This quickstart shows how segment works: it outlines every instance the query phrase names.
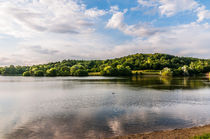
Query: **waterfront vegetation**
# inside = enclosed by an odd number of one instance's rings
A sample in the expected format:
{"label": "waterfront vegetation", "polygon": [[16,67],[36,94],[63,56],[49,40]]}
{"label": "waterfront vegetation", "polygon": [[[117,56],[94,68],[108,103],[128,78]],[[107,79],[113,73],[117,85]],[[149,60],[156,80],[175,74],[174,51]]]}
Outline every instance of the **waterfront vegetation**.
{"label": "waterfront vegetation", "polygon": [[198,75],[210,72],[210,59],[202,59],[187,57],[181,57],[165,54],[161,54],[157,53],[155,54],[136,54],[123,57],[119,58],[103,60],[65,60],[58,62],[54,62],[46,64],[35,65],[31,66],[16,66],[12,65],[4,67],[0,67],[0,71],[1,75],[8,75],[12,76],[16,75],[31,76],[52,76],[50,77],[59,76],[100,76],[98,75],[107,76],[119,76],[142,75],[150,75],[173,76],[185,76]]}
{"label": "waterfront vegetation", "polygon": [[210,134],[205,134],[201,136],[195,136],[194,139],[210,139]]}

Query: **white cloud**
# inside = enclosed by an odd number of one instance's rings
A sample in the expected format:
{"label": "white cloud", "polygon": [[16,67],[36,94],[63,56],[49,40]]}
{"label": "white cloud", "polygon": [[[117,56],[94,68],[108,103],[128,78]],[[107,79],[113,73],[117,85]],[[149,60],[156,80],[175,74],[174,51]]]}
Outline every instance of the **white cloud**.
{"label": "white cloud", "polygon": [[117,12],[119,9],[119,8],[116,4],[115,6],[111,6],[110,8],[110,12],[113,13]]}
{"label": "white cloud", "polygon": [[187,11],[191,11],[196,8],[198,7],[198,3],[193,0],[159,0],[159,8],[161,15],[171,16],[179,12]]}
{"label": "white cloud", "polygon": [[196,1],[192,0],[146,0],[148,1],[144,0],[138,0],[138,3],[143,6],[146,7],[157,7],[157,8],[159,11],[161,15],[170,16],[172,16],[176,14],[177,13],[187,11],[191,11],[197,8],[199,5]]}
{"label": "white cloud", "polygon": [[120,56],[131,54],[138,52],[148,53],[155,52],[167,53],[182,56],[192,56],[204,58],[210,58],[208,53],[210,50],[209,46],[210,40],[208,39],[210,34],[210,25],[206,23],[206,24],[193,23],[187,24],[168,27],[154,27],[148,24],[142,23],[135,24],[129,25],[124,22],[124,17],[127,12],[122,12],[118,12],[114,13],[107,23],[107,27],[113,29],[117,29],[127,35],[134,36],[133,40],[123,44],[117,46],[113,49],[112,53],[116,55],[122,55]]}
{"label": "white cloud", "polygon": [[138,3],[143,6],[150,7],[157,6],[157,1],[155,0],[138,0]]}
{"label": "white cloud", "polygon": [[116,29],[117,29],[123,32],[124,34],[133,36],[142,37],[146,37],[162,31],[163,31],[163,30],[156,28],[153,27],[148,25],[148,24],[139,23],[139,24],[132,25],[128,25],[124,23],[124,15],[127,11],[128,10],[124,10],[124,12],[118,12],[114,13],[112,17],[109,20],[106,26],[107,28]]}
{"label": "white cloud", "polygon": [[124,17],[124,13],[122,12],[117,12],[115,13],[114,13],[112,17],[111,16],[111,20],[110,18],[106,26],[109,28],[114,28],[112,29],[119,28],[120,28],[125,25],[123,23]]}
{"label": "white cloud", "polygon": [[[0,32],[1,36],[7,36],[0,39],[5,39],[9,36],[13,36],[9,39],[15,38],[16,42],[15,47],[12,51],[2,50],[4,46],[0,46],[0,65],[17,64],[27,65],[32,64],[46,63],[50,61],[56,61],[66,59],[102,59],[122,56],[139,52],[143,52],[147,53],[156,52],[167,53],[184,56],[190,56],[209,57],[210,48],[208,46],[210,33],[209,24],[205,24],[201,21],[210,17],[209,11],[201,5],[197,7],[193,0],[176,0],[172,1],[166,0],[147,0],[149,1],[141,0],[137,1],[145,6],[150,7],[158,6],[163,8],[156,8],[162,11],[162,15],[171,16],[179,12],[187,10],[191,10],[198,14],[197,22],[189,24],[169,27],[156,27],[151,24],[140,22],[136,24],[127,24],[124,17],[128,14],[127,9],[123,11],[119,11],[119,6],[111,6],[109,10],[101,10],[96,7],[95,8],[87,9],[85,5],[78,1],[74,0],[16,0],[18,1],[10,0],[6,1],[0,1],[0,27],[1,25]],[[129,41],[123,40],[118,41],[113,35],[99,32],[96,27],[96,24],[99,24],[99,18],[107,14],[112,14],[112,15],[106,24],[105,29],[116,29],[122,32],[126,37],[129,36]],[[100,26],[105,24],[100,22]]]}
{"label": "white cloud", "polygon": [[12,1],[0,2],[0,18],[3,19],[0,23],[1,26],[5,26],[7,28],[1,28],[0,33],[12,35],[16,37],[25,37],[31,35],[31,33],[43,32],[62,33],[88,33],[93,30],[91,29],[94,21],[93,17],[101,16],[107,13],[106,11],[97,9],[98,8],[86,9],[85,4],[80,4],[73,0],[43,0],[37,1],[35,0],[31,2],[21,1]]}
{"label": "white cloud", "polygon": [[116,46],[112,53],[116,55],[121,55],[121,56],[135,53],[139,52],[148,53],[165,53],[177,55],[182,56],[191,56],[203,58],[210,58],[209,55],[210,48],[209,47],[210,39],[209,41],[210,29],[210,25],[208,24],[202,24],[202,25],[195,23],[191,24],[181,25],[167,28],[166,27],[164,32],[160,32],[149,37],[145,39],[146,38],[136,38],[121,45]]}
{"label": "white cloud", "polygon": [[[68,39],[69,35],[62,36],[62,40],[58,37],[50,36],[49,35],[47,40],[39,40],[39,38],[36,40],[31,40],[25,41],[19,44],[17,52],[8,54],[9,53],[1,53],[0,60],[2,65],[15,64],[17,63],[25,65],[28,64],[35,64],[46,63],[50,61],[56,61],[70,58],[71,59],[101,59],[118,57],[136,53],[158,53],[156,52],[167,53],[182,56],[192,56],[204,58],[210,58],[209,55],[210,48],[209,47],[210,42],[209,38],[210,34],[210,24],[202,24],[192,23],[194,24],[189,24],[170,27],[168,28],[164,28],[164,32],[160,32],[150,35],[145,38],[140,37],[136,37],[131,40],[118,44],[115,42],[110,42],[110,39],[105,36],[100,36],[100,34],[82,35],[76,36],[72,36],[71,40]],[[81,38],[83,38],[81,42]]]}
{"label": "white cloud", "polygon": [[205,9],[207,8],[204,6],[201,7],[200,6],[197,10],[197,15],[198,17],[197,22],[200,22],[204,20],[205,19],[210,19],[210,11]]}
{"label": "white cloud", "polygon": [[94,49],[98,51],[107,46],[110,41],[107,37],[99,34],[95,31],[95,25],[97,21],[96,17],[103,16],[109,12],[95,8],[87,9],[85,5],[76,0],[17,0],[18,1],[9,0],[7,1],[0,1],[0,26],[3,28],[0,28],[0,34],[7,35],[11,36],[11,38],[18,38],[13,51],[1,52],[0,61],[0,65],[11,64],[23,64],[21,65],[43,63],[71,58],[76,59],[94,57],[94,53],[92,50]]}
{"label": "white cloud", "polygon": [[95,17],[102,16],[108,13],[107,12],[107,11],[96,9],[98,8],[92,8],[90,9],[89,9],[85,11],[85,15],[87,15],[91,17]]}
{"label": "white cloud", "polygon": [[[180,12],[190,11],[197,14],[198,20],[197,18],[197,22],[200,22],[204,20],[205,19],[210,19],[210,11],[206,9],[207,8],[203,5],[194,0],[138,0],[138,3],[143,6],[146,7],[156,7],[159,11],[160,15],[169,17],[174,15]],[[135,10],[136,10],[136,7],[132,8]]]}

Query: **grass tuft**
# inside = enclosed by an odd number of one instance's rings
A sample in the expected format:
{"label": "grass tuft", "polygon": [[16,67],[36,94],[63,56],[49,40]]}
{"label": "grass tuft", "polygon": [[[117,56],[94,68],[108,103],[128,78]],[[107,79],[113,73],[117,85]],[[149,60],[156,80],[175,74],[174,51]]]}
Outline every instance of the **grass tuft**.
{"label": "grass tuft", "polygon": [[209,134],[205,134],[201,136],[195,136],[194,139],[210,139],[210,132]]}

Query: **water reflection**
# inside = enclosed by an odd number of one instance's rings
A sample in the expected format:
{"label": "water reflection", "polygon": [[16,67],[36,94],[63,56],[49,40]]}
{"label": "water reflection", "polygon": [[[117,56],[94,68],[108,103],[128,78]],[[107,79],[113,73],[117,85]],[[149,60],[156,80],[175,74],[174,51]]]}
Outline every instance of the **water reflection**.
{"label": "water reflection", "polygon": [[48,139],[55,138],[61,139],[76,138],[99,138],[150,131],[165,129],[170,129],[195,126],[210,123],[210,91],[208,78],[203,77],[185,78],[162,78],[158,77],[143,77],[121,78],[88,77],[82,78],[76,77],[60,78],[30,78],[8,77],[0,77],[1,84],[0,85],[0,130],[1,138],[15,139],[42,138]]}
{"label": "water reflection", "polygon": [[[94,115],[94,117],[83,117],[80,115],[67,115],[69,116],[62,115],[58,115],[51,117],[43,117],[39,119],[29,122],[23,125],[7,135],[6,138],[11,139],[18,138],[22,139],[35,138],[39,139],[44,137],[45,139],[60,138],[64,139],[67,138],[100,138],[117,135],[128,134],[139,132],[154,130],[158,130],[160,128],[172,128],[168,125],[174,125],[171,127],[183,127],[180,125],[187,123],[185,120],[174,118],[167,117],[167,115],[161,115],[161,117],[150,117],[151,115],[145,119],[144,115],[138,114],[130,115],[124,114],[126,115],[119,115],[119,117],[112,118],[105,116],[98,112],[98,115]],[[151,120],[150,125],[148,125],[147,120]],[[154,127],[150,127],[154,125]]]}
{"label": "water reflection", "polygon": [[[151,76],[133,76],[130,78],[108,78],[100,79],[102,78],[96,79],[91,79],[91,83],[90,81],[87,77],[87,79],[67,79],[64,81],[71,81],[75,82],[75,81],[83,83],[87,83],[94,84],[92,83],[99,84],[123,84],[127,85],[130,87],[138,87],[143,88],[160,89],[170,90],[181,89],[198,89],[208,87],[210,86],[210,78],[206,77],[169,77]],[[66,86],[67,88],[70,86]]]}
{"label": "water reflection", "polygon": [[170,77],[158,77],[160,76],[148,77],[134,76],[130,79],[134,82],[138,85],[138,84],[142,87],[144,87],[156,89],[164,89],[168,90],[181,89],[198,89],[208,87],[210,86],[210,81],[205,77],[178,77],[174,78]]}

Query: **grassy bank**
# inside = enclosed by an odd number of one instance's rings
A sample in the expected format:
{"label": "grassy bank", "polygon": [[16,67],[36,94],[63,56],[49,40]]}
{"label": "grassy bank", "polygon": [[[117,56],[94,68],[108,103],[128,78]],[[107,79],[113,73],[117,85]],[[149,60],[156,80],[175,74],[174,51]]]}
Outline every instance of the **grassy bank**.
{"label": "grassy bank", "polygon": [[[132,70],[132,75],[160,75],[160,70]],[[91,76],[101,76],[101,73],[99,72],[89,72],[88,75]]]}
{"label": "grassy bank", "polygon": [[90,72],[89,71],[88,76],[101,76],[100,72]]}
{"label": "grassy bank", "polygon": [[207,133],[209,134],[205,134],[200,136],[196,136],[192,139],[210,139],[210,133]]}
{"label": "grassy bank", "polygon": [[134,75],[160,75],[160,70],[133,70],[132,73]]}
{"label": "grassy bank", "polygon": [[137,134],[130,135],[120,136],[109,138],[110,139],[210,139],[210,125],[206,125],[206,126],[195,127],[191,128],[178,129],[172,130],[167,130],[161,131],[149,132],[145,133]]}

